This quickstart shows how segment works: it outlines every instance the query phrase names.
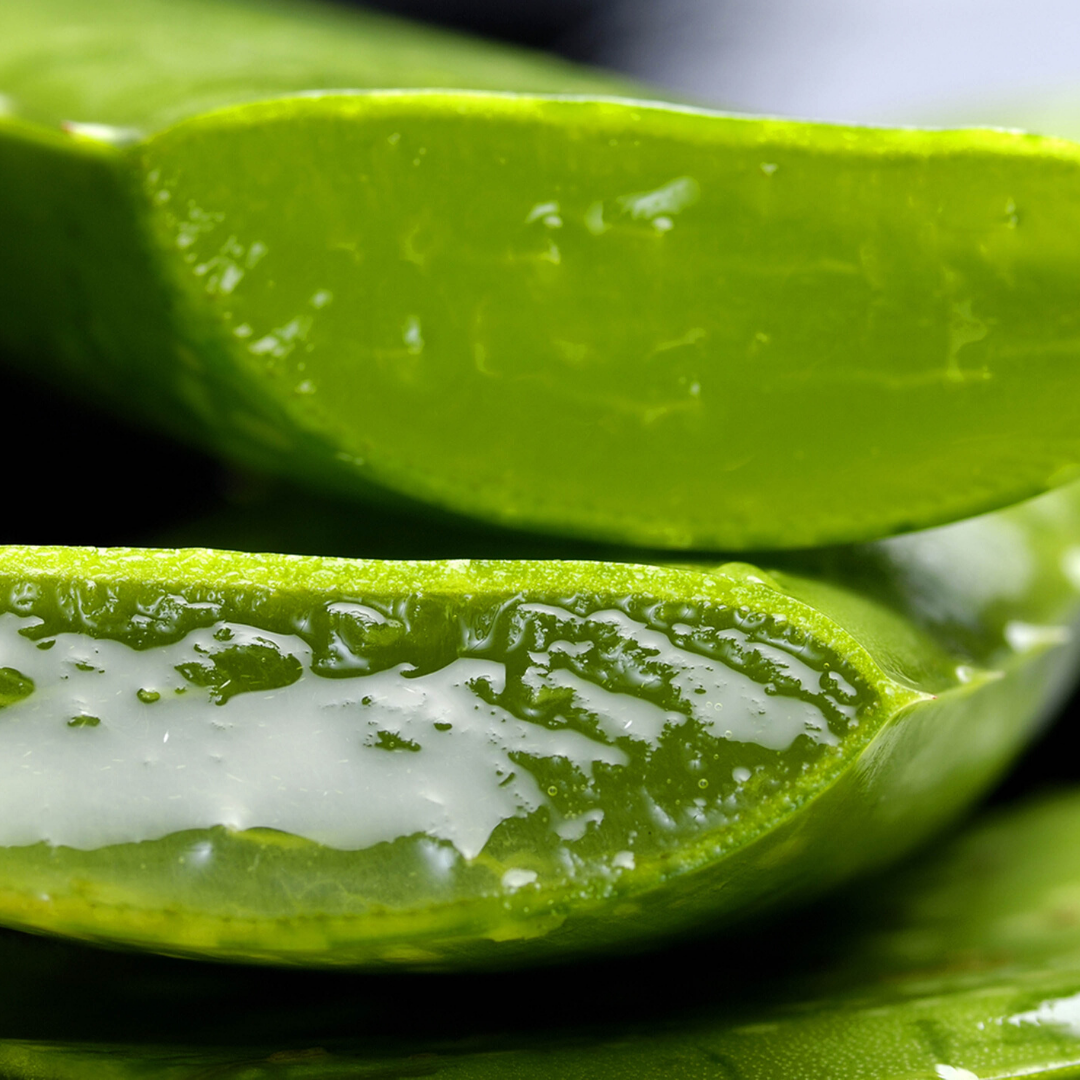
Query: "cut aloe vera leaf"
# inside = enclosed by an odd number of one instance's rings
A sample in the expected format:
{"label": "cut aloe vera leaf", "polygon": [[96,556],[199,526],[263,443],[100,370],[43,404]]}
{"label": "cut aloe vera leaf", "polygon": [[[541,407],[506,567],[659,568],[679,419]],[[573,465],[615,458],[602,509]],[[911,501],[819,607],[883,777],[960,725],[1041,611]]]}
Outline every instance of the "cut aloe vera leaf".
{"label": "cut aloe vera leaf", "polygon": [[[67,135],[39,121],[8,120],[0,142],[3,314],[0,344],[65,382],[81,381],[158,423],[226,452],[324,485],[370,495],[373,486],[501,524],[670,548],[766,549],[859,540],[954,519],[1021,499],[1072,477],[1080,460],[1073,263],[1080,208],[1072,196],[1080,153],[1073,143],[1000,132],[887,131],[748,119],[636,101],[404,90],[249,100],[326,84],[313,58],[273,89],[245,88],[243,68],[224,87],[195,62],[166,129],[130,95],[108,96],[99,66],[42,64],[67,10],[38,4],[0,39],[0,79],[25,118],[77,114],[84,126]],[[160,5],[126,5],[108,40],[125,57],[153,32]],[[154,133],[123,148],[86,137],[97,121]],[[200,7],[189,25],[214,38],[215,16]],[[246,103],[200,113],[203,96]]]}
{"label": "cut aloe vera leaf", "polygon": [[913,590],[908,604],[932,620],[936,603],[970,567],[995,568],[965,609],[971,625],[983,627],[982,653],[946,648],[910,615],[824,581],[732,563],[712,570],[569,562],[382,563],[205,552],[6,548],[0,573],[3,716],[0,733],[0,916],[9,925],[177,953],[272,962],[339,965],[501,965],[632,946],[803,898],[907,850],[985,789],[1069,678],[1068,622],[1075,616],[1076,492],[1072,490],[953,529],[965,536],[933,564],[940,587],[928,598]]}
{"label": "cut aloe vera leaf", "polygon": [[[768,1080],[796,1076],[810,1080],[959,1080],[1024,1077],[1060,1080],[1080,1073],[1080,923],[1074,918],[1080,870],[1075,834],[1080,825],[1080,796],[1075,792],[993,816],[911,866],[755,939],[700,941],[690,950],[573,970],[578,984],[605,988],[586,1004],[566,992],[566,969],[532,972],[524,993],[519,975],[396,980],[333,980],[219,969],[156,958],[111,955],[12,934],[0,936],[0,955],[11,977],[0,991],[0,1070],[12,1080],[65,1080],[89,1075],[187,1080],[207,1076],[327,1080],[343,1076],[435,1075],[474,1080],[507,1077],[621,1078],[691,1076],[711,1080]],[[659,985],[674,968],[738,972],[738,978],[667,986],[664,995],[641,994],[642,985]],[[780,976],[765,974],[761,958],[782,950],[788,969]],[[469,1002],[468,1017],[444,1006],[453,1000]],[[543,1002],[542,1018],[524,1003]],[[777,936],[791,937],[778,951]]]}

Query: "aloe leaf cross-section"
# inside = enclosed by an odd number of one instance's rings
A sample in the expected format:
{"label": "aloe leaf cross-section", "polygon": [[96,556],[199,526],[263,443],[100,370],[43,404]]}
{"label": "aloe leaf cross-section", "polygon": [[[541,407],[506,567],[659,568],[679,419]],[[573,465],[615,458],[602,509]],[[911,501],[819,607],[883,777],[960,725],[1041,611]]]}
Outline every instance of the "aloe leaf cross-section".
{"label": "aloe leaf cross-section", "polygon": [[[56,379],[110,397],[131,416],[326,487],[367,496],[386,490],[476,518],[544,531],[676,549],[747,550],[854,541],[944,522],[1016,501],[1070,479],[1080,461],[1076,263],[1080,152],[1073,143],[1007,132],[875,130],[739,117],[610,94],[634,92],[586,73],[335,14],[304,22],[302,8],[107,1],[89,8],[49,0],[0,12],[0,87],[10,111],[0,122],[0,345]],[[291,24],[298,40],[294,63],[258,66],[259,55],[277,59]]]}
{"label": "aloe leaf cross-section", "polygon": [[588,562],[382,562],[177,550],[6,548],[0,561],[0,923],[110,943],[233,960],[341,966],[504,966],[644,944],[803,899],[904,852],[971,802],[1034,730],[1071,673],[1070,627],[1079,606],[1077,497],[1072,489],[1020,508],[851,552],[848,588],[826,570],[770,573],[746,564],[686,568]]}

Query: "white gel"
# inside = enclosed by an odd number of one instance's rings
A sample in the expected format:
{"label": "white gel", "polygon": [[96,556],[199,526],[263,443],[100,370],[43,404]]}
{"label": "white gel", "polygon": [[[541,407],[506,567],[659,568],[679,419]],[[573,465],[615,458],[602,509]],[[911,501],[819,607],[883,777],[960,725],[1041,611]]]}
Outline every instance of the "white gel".
{"label": "white gel", "polygon": [[[509,758],[513,750],[540,757],[564,756],[588,776],[593,763],[624,764],[624,751],[568,729],[553,730],[520,719],[480,698],[472,687],[484,682],[497,689],[506,678],[502,663],[462,658],[435,672],[409,679],[403,667],[347,679],[325,679],[310,672],[310,651],[300,639],[233,625],[230,644],[269,643],[301,660],[305,674],[295,683],[278,689],[237,694],[221,706],[211,703],[209,691],[188,685],[175,666],[207,659],[194,648],[221,649],[209,629],[192,632],[176,644],[140,651],[116,642],[63,633],[47,651],[15,631],[36,621],[3,614],[0,618],[0,667],[12,667],[35,681],[35,693],[0,712],[0,846],[22,845],[42,841],[81,848],[157,838],[181,830],[223,825],[237,829],[267,826],[343,849],[358,849],[420,832],[451,842],[466,859],[478,854],[499,822],[534,810],[546,801],[532,776]],[[377,731],[389,732],[422,749],[389,751],[374,744]],[[136,696],[140,688],[161,693],[159,701],[147,705]],[[69,727],[75,716],[96,716],[99,726]]]}

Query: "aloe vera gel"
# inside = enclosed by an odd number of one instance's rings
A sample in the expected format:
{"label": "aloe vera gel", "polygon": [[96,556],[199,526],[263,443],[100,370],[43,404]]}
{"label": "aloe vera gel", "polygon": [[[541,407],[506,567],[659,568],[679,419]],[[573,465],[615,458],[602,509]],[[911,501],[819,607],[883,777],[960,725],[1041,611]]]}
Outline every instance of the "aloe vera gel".
{"label": "aloe vera gel", "polygon": [[[725,826],[762,784],[772,789],[825,760],[877,697],[848,666],[754,612],[742,630],[735,613],[719,605],[664,604],[653,598],[582,596],[560,605],[510,598],[485,603],[417,600],[328,604],[309,613],[303,636],[222,621],[202,628],[181,603],[174,616],[196,626],[176,642],[137,649],[125,641],[69,632],[42,637],[38,617],[0,616],[5,664],[22,700],[9,704],[0,738],[0,844],[39,842],[87,849],[220,825],[235,830],[266,826],[344,850],[360,850],[423,834],[436,878],[493,845],[510,849],[549,830],[549,873],[557,870],[563,839],[574,852],[595,828],[632,868],[634,846],[648,850],[704,825]],[[33,824],[19,820],[17,807],[35,803],[45,808]],[[665,782],[654,789],[650,770],[667,763]]]}

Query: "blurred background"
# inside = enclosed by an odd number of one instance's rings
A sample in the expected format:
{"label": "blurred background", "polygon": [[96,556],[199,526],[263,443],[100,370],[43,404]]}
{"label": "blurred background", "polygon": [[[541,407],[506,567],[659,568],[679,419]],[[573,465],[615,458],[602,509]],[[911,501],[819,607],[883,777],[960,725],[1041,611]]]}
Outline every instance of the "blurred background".
{"label": "blurred background", "polygon": [[1062,129],[1053,133],[1080,133],[1080,123],[1069,115],[1080,102],[1080,10],[1068,0],[1035,0],[1021,5],[1003,0],[548,0],[504,2],[497,0],[377,0],[371,7],[554,52],[576,61],[604,66],[708,104],[735,111],[870,124],[985,124]]}

